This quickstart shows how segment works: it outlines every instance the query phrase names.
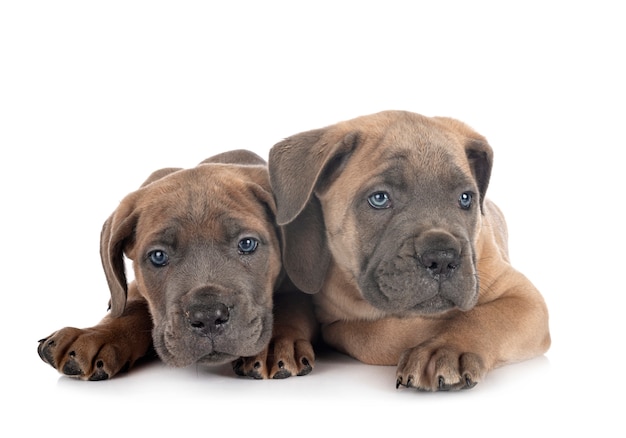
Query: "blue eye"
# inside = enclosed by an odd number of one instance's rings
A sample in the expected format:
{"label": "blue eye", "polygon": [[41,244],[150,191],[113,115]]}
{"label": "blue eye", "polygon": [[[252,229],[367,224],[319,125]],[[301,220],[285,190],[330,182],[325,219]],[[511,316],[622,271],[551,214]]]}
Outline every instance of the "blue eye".
{"label": "blue eye", "polygon": [[150,262],[156,267],[162,267],[167,265],[169,261],[169,256],[164,251],[160,250],[155,250],[150,252],[149,251],[148,255]]}
{"label": "blue eye", "polygon": [[468,192],[464,192],[460,195],[459,200],[459,205],[462,209],[467,210],[471,207],[473,197],[472,193]]}
{"label": "blue eye", "polygon": [[257,248],[258,246],[258,242],[255,238],[247,237],[242,239],[238,242],[238,250],[240,254],[244,254],[245,255],[253,253]]}
{"label": "blue eye", "polygon": [[381,192],[376,192],[372,194],[368,197],[368,202],[370,206],[376,209],[385,209],[391,207],[391,201],[390,197],[388,193],[383,191],[379,191]]}

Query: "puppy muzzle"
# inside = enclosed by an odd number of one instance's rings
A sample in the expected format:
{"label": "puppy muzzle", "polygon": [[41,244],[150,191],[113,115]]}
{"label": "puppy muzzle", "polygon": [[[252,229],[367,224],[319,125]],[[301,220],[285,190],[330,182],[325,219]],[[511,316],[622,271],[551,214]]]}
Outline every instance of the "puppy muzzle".
{"label": "puppy muzzle", "polygon": [[216,285],[208,285],[193,289],[182,296],[175,302],[170,303],[166,318],[155,322],[153,333],[155,348],[163,361],[174,366],[185,366],[195,362],[211,364],[216,364],[242,356],[256,354],[270,339],[272,323],[272,305],[264,306],[251,305],[250,294],[243,291],[239,291]]}
{"label": "puppy muzzle", "polygon": [[397,314],[430,314],[443,312],[455,308],[467,310],[475,304],[478,287],[478,281],[469,243],[465,243],[445,231],[432,231],[406,240],[391,257],[387,256],[382,259],[373,270],[372,283],[363,287],[365,298],[376,307]]}

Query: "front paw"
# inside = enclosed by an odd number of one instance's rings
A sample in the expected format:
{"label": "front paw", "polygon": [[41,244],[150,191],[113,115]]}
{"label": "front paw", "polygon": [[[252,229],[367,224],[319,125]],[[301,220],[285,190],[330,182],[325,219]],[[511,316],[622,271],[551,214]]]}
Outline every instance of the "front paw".
{"label": "front paw", "polygon": [[107,380],[127,368],[130,364],[125,358],[124,354],[114,344],[110,342],[107,334],[93,328],[89,329],[79,329],[71,327],[66,327],[39,341],[38,354],[42,360],[64,375],[82,380],[96,381],[101,380]]}
{"label": "front paw", "polygon": [[423,345],[405,351],[401,356],[397,369],[396,380],[396,388],[403,386],[409,388],[414,388],[421,391],[443,391],[467,389],[473,388],[484,377],[486,370],[484,363],[480,356],[473,353],[460,351],[446,346],[435,348],[430,345]]}
{"label": "front paw", "polygon": [[286,338],[273,339],[267,348],[255,356],[240,358],[232,363],[233,369],[236,374],[257,379],[282,379],[294,376],[303,376],[309,374],[313,369],[315,365],[315,357],[313,347],[309,341],[303,340],[294,340]]}

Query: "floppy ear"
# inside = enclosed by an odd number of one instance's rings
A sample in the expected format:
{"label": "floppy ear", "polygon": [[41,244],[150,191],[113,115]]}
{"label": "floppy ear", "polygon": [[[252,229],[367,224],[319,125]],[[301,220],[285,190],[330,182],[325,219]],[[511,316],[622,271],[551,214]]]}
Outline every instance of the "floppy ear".
{"label": "floppy ear", "polygon": [[277,209],[275,199],[273,195],[269,179],[267,166],[264,164],[262,165],[249,165],[237,166],[239,171],[246,174],[246,177],[251,181],[247,185],[252,194],[265,206],[268,213],[268,219],[278,227],[276,220]]}
{"label": "floppy ear", "polygon": [[332,127],[304,132],[288,138],[272,147],[269,154],[269,166],[270,180],[277,206],[277,224],[284,226],[283,263],[288,275],[298,288],[308,293],[316,293],[322,287],[330,261],[330,253],[327,243],[323,215],[320,203],[315,195],[329,186],[344,166],[358,142],[358,134],[354,132],[340,134],[332,133]]}
{"label": "floppy ear", "polygon": [[132,242],[139,215],[135,210],[135,200],[137,196],[136,192],[124,198],[116,210],[105,222],[102,229],[100,241],[100,252],[101,260],[110,291],[111,297],[110,309],[112,317],[120,317],[125,309],[128,287],[124,259],[124,248]]}
{"label": "floppy ear", "polygon": [[255,153],[251,151],[243,149],[238,149],[221,153],[206,159],[199,164],[214,163],[232,164],[255,165],[266,165],[265,160]]}
{"label": "floppy ear", "polygon": [[[125,308],[128,288],[124,258],[124,249],[133,241],[135,228],[140,214],[135,211],[136,202],[142,191],[138,190],[126,196],[110,217],[104,222],[100,239],[100,254],[104,272],[109,286],[111,297],[110,308],[112,317],[120,317]],[[144,181],[140,188],[145,186],[181,169],[182,168],[164,168],[155,171]]]}
{"label": "floppy ear", "polygon": [[484,214],[484,203],[493,165],[493,151],[489,144],[486,141],[474,139],[469,139],[465,146],[465,151],[473,176],[477,183],[479,189],[481,210]]}
{"label": "floppy ear", "polygon": [[183,168],[164,168],[155,171],[146,179],[140,187],[143,187],[168,175],[182,169]]}

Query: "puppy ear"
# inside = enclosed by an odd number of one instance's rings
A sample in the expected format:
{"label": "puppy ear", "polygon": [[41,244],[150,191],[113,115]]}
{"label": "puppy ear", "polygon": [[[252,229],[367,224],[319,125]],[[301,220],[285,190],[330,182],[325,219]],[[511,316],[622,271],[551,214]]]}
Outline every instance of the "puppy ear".
{"label": "puppy ear", "polygon": [[467,158],[473,175],[479,189],[481,211],[484,211],[484,204],[491,174],[493,163],[493,150],[486,141],[471,139],[466,144],[465,149]]}
{"label": "puppy ear", "polygon": [[275,199],[273,195],[267,174],[267,170],[265,167],[257,166],[251,166],[247,169],[247,173],[251,180],[249,187],[253,194],[262,204],[266,206],[269,218],[272,222],[276,224],[276,219],[277,209]]}
{"label": "puppy ear", "polygon": [[154,171],[146,180],[145,180],[141,186],[142,187],[143,187],[168,175],[175,172],[179,170],[181,170],[181,168],[165,168]]}
{"label": "puppy ear", "polygon": [[102,229],[100,241],[100,252],[101,260],[111,295],[110,312],[113,317],[120,317],[125,309],[128,287],[124,259],[124,248],[132,241],[138,217],[134,208],[136,195],[132,194],[124,199],[116,210],[105,222]]}
{"label": "puppy ear", "polygon": [[327,243],[324,223],[321,206],[317,197],[312,197],[296,219],[283,226],[283,240],[282,244],[283,264],[286,273],[298,289],[310,294],[317,293],[323,285],[330,262],[331,256]]}
{"label": "puppy ear", "polygon": [[291,222],[303,211],[315,190],[322,190],[329,185],[340,170],[357,143],[358,134],[354,132],[348,133],[339,139],[326,129],[319,129],[298,134],[288,138],[272,147],[269,154],[269,170],[272,187],[278,203],[278,224],[283,225]]}
{"label": "puppy ear", "polygon": [[331,128],[308,131],[292,136],[277,144],[270,150],[269,159],[270,180],[277,205],[277,224],[284,226],[283,263],[288,275],[296,286],[307,293],[316,293],[322,287],[331,258],[329,249],[326,242],[326,236],[321,205],[315,194],[327,189],[345,164],[358,142],[358,134],[353,132],[346,134],[333,133]]}
{"label": "puppy ear", "polygon": [[251,151],[243,149],[238,149],[221,153],[204,160],[199,164],[212,163],[235,164],[254,165],[266,165],[265,160],[255,153]]}

